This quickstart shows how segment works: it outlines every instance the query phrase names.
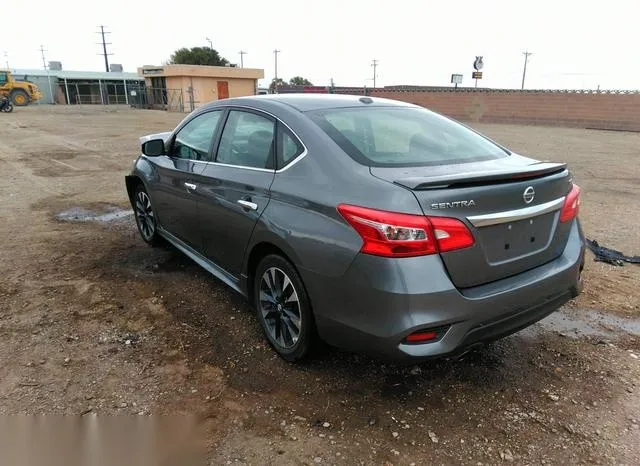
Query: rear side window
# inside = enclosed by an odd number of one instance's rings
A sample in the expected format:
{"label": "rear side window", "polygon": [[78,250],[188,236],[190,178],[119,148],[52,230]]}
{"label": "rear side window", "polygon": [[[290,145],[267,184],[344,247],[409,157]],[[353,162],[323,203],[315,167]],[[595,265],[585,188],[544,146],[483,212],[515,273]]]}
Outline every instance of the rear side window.
{"label": "rear side window", "polygon": [[278,126],[278,140],[277,163],[277,168],[280,169],[284,167],[290,163],[304,152],[304,148],[301,143],[283,124],[279,123]]}
{"label": "rear side window", "polygon": [[221,136],[217,154],[216,162],[238,166],[266,169],[274,169],[274,147],[275,123],[271,118],[253,113],[239,110],[231,110]]}
{"label": "rear side window", "polygon": [[508,156],[509,153],[486,138],[460,124],[425,109],[404,107],[393,108],[372,106],[364,108],[343,108],[309,112],[309,116],[350,156],[363,165],[385,167],[441,165],[490,160]]}

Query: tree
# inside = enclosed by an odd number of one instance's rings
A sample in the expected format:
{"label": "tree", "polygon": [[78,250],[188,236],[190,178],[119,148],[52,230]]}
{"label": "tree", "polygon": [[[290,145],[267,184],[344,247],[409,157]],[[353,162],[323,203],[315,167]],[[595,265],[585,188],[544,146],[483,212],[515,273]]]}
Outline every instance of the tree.
{"label": "tree", "polygon": [[289,84],[293,85],[297,85],[312,86],[313,84],[308,80],[307,79],[300,76],[295,76],[290,79]]}
{"label": "tree", "polygon": [[275,92],[276,86],[283,86],[288,84],[281,78],[274,78],[271,83],[269,87],[271,93]]}
{"label": "tree", "polygon": [[187,64],[196,65],[223,66],[229,64],[228,60],[220,56],[216,50],[206,47],[194,47],[192,48],[182,48],[175,51],[171,56],[168,64]]}

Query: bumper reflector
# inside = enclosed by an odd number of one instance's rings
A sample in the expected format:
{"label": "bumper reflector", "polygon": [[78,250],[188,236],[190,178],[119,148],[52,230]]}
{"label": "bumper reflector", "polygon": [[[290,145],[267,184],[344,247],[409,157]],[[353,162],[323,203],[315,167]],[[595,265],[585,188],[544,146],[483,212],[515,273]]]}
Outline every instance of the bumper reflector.
{"label": "bumper reflector", "polygon": [[405,342],[414,344],[419,343],[426,343],[431,341],[437,339],[438,333],[435,331],[426,330],[428,331],[421,331],[415,332],[409,335],[405,338]]}

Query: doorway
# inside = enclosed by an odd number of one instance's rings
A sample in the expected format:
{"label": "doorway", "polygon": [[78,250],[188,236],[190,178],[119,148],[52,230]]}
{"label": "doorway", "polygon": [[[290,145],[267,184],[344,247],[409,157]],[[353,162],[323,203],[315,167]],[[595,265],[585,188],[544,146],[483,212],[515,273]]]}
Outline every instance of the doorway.
{"label": "doorway", "polygon": [[224,99],[229,98],[229,92],[228,81],[217,81],[218,100],[219,99]]}

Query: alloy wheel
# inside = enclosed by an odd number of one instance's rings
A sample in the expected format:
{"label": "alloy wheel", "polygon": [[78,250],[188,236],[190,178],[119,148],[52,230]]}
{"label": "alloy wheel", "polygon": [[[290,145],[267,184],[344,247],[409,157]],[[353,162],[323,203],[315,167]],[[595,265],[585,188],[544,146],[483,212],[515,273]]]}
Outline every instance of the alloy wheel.
{"label": "alloy wheel", "polygon": [[150,199],[147,193],[143,191],[139,191],[136,197],[135,212],[137,221],[140,228],[141,234],[146,241],[150,241],[153,237],[155,233],[155,218]]}
{"label": "alloy wheel", "polygon": [[302,314],[298,294],[291,280],[284,271],[276,267],[271,267],[266,270],[262,276],[259,291],[259,301],[260,311],[270,336],[275,343],[284,349],[289,349],[296,345],[300,336],[302,321]]}

